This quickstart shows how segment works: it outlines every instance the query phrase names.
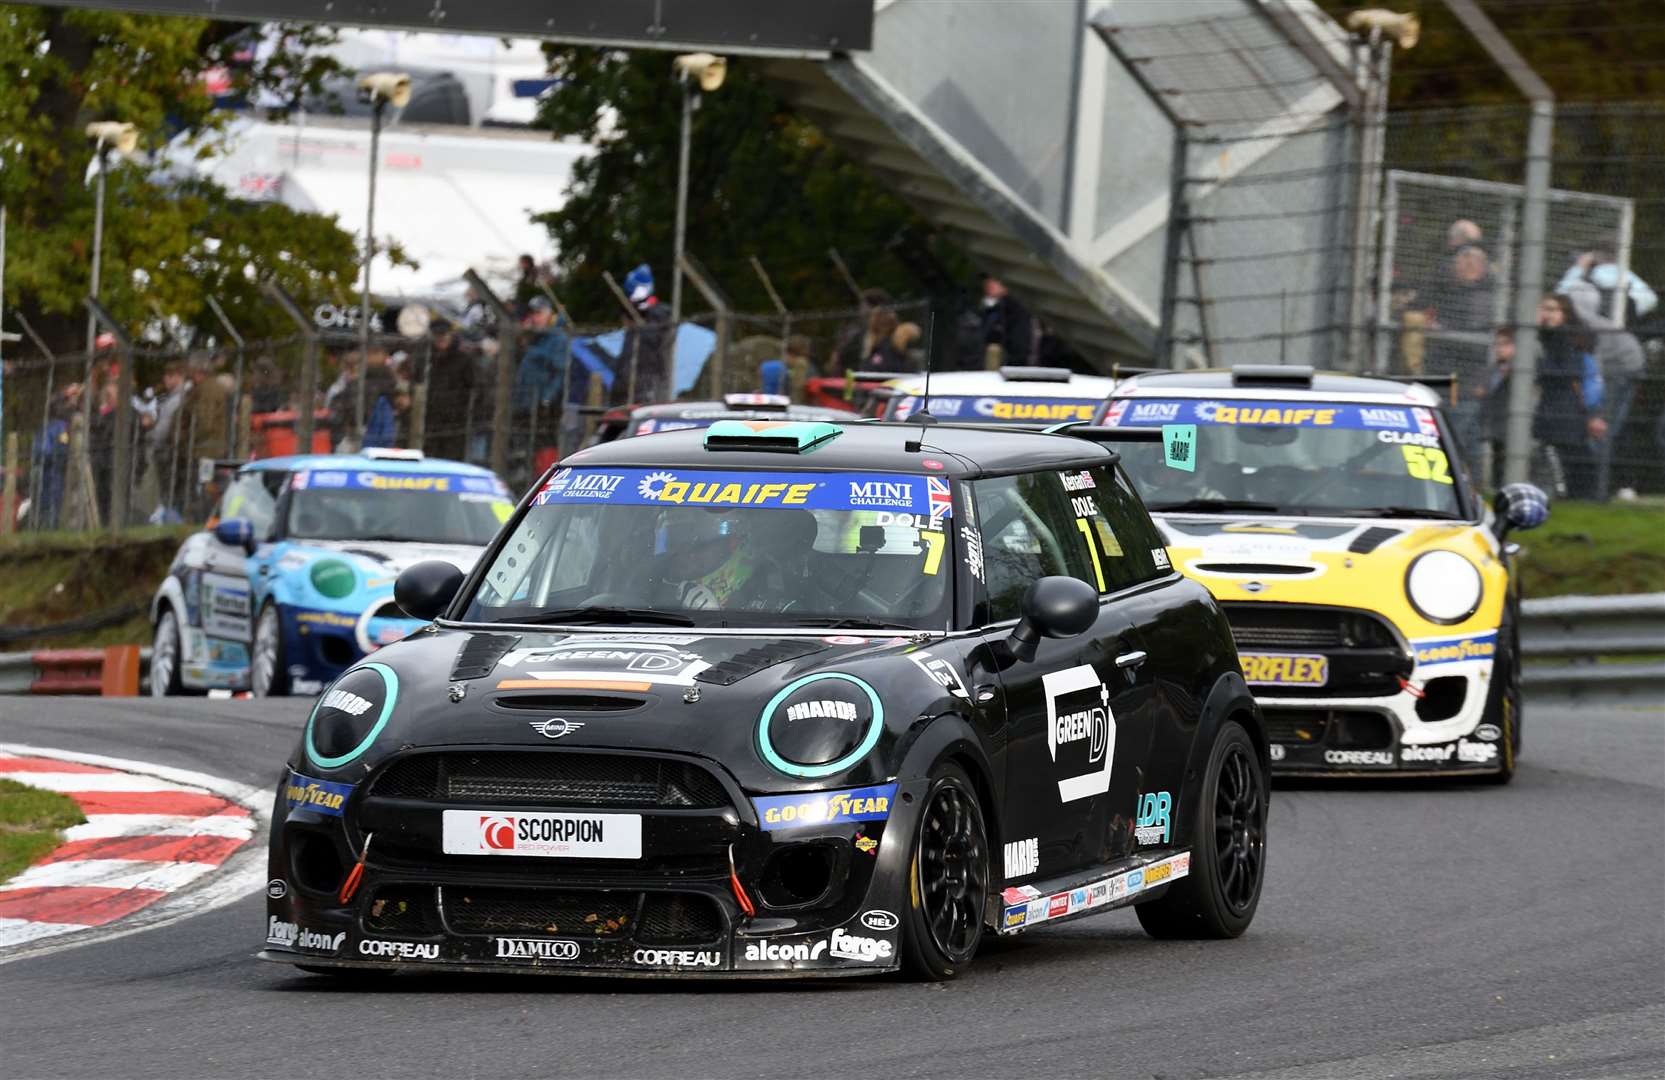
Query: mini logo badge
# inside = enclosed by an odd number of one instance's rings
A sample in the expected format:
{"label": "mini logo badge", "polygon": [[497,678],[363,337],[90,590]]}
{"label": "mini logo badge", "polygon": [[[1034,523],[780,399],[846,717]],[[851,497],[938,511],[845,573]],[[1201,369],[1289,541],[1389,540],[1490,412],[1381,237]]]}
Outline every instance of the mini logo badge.
{"label": "mini logo badge", "polygon": [[542,721],[529,722],[531,727],[546,738],[557,739],[572,733],[585,726],[584,722],[568,720],[564,718],[557,717]]}

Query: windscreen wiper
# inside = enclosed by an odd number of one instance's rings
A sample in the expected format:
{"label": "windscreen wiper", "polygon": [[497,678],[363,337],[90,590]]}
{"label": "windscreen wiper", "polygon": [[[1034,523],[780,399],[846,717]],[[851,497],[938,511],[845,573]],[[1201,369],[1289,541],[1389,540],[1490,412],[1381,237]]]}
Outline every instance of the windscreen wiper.
{"label": "windscreen wiper", "polygon": [[1259,501],[1212,498],[1194,498],[1176,503],[1155,503],[1148,505],[1150,510],[1158,512],[1216,511],[1227,512],[1267,512],[1274,513],[1283,512],[1277,504]]}
{"label": "windscreen wiper", "polygon": [[839,617],[835,618],[813,618],[796,620],[795,625],[833,629],[881,629],[912,630],[917,628],[905,624],[855,617]]}
{"label": "windscreen wiper", "polygon": [[525,616],[515,616],[500,621],[529,624],[550,624],[604,622],[611,621],[649,623],[691,627],[696,625],[693,619],[686,616],[642,608],[602,606],[586,606],[544,611]]}

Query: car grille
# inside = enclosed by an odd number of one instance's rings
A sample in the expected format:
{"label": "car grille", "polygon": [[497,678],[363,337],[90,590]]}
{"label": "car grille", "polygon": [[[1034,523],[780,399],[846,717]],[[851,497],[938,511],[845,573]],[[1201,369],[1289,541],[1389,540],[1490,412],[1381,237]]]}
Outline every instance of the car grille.
{"label": "car grille", "polygon": [[515,752],[443,752],[406,755],[384,768],[371,784],[370,796],[431,800],[440,802],[578,805],[649,809],[676,808],[717,808],[730,802],[721,784],[706,770],[690,763],[646,756],[532,750]]}
{"label": "car grille", "polygon": [[1394,729],[1390,720],[1381,714],[1364,710],[1322,710],[1263,708],[1263,720],[1268,742],[1290,746],[1322,746],[1333,749],[1351,749],[1370,750],[1391,748],[1394,743]]}
{"label": "car grille", "polygon": [[1316,653],[1329,657],[1329,676],[1324,686],[1257,686],[1252,689],[1262,696],[1282,697],[1390,696],[1401,691],[1401,678],[1411,674],[1412,660],[1389,625],[1375,614],[1354,609],[1238,602],[1222,604],[1240,652]]}
{"label": "car grille", "polygon": [[1247,603],[1224,603],[1223,607],[1239,649],[1301,649],[1328,650],[1348,648],[1396,648],[1398,643],[1393,631],[1378,617],[1367,612],[1350,609]]}
{"label": "car grille", "polygon": [[700,894],[626,891],[440,887],[445,922],[452,932],[460,934],[493,934],[528,933],[628,940],[655,945],[706,944],[722,938],[725,925],[713,899]]}

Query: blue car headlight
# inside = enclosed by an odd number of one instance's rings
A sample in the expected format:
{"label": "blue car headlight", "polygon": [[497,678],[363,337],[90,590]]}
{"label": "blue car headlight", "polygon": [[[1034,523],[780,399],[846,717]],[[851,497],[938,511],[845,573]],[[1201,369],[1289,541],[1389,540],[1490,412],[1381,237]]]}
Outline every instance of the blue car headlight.
{"label": "blue car headlight", "polygon": [[864,680],[843,673],[823,672],[795,680],[772,698],[761,714],[758,735],[759,751],[772,767],[789,775],[812,778],[830,775],[852,766],[874,748],[883,726],[883,708],[877,693]]}

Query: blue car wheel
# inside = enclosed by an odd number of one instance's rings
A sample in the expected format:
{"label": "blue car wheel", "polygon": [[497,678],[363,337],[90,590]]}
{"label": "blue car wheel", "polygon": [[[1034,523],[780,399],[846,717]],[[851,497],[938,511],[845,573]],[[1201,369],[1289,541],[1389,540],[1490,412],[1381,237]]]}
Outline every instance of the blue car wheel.
{"label": "blue car wheel", "polygon": [[285,696],[289,688],[289,678],[286,661],[281,617],[275,604],[268,602],[262,609],[256,623],[250,663],[250,687],[254,697]]}

